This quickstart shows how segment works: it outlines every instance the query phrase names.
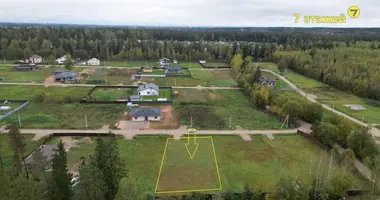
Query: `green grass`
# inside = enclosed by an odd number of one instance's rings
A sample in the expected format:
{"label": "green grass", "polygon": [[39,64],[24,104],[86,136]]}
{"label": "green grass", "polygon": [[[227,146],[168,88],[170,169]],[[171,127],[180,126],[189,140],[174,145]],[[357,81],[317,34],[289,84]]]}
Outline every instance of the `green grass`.
{"label": "green grass", "polygon": [[191,74],[192,78],[197,79],[205,80],[209,79],[213,79],[214,77],[212,72],[207,70],[197,69],[189,69],[189,70]]}
{"label": "green grass", "polygon": [[15,72],[14,67],[1,67],[0,70],[0,77],[4,77],[4,80],[0,82],[34,82],[32,81],[38,82],[42,82],[44,81],[46,77],[51,76],[54,69],[52,68],[42,68],[42,69],[38,71],[28,72],[22,72],[16,71]]}
{"label": "green grass", "polygon": [[169,191],[190,190],[213,189],[220,188],[218,174],[215,161],[211,138],[198,138],[197,142],[199,146],[195,154],[193,159],[191,159],[186,149],[185,144],[187,143],[187,139],[176,140],[172,139],[168,140],[165,156],[162,167],[161,173],[159,179],[157,191]]}
{"label": "green grass", "polygon": [[[11,148],[9,135],[0,135],[0,146],[1,158],[5,169],[10,168],[12,167],[13,159],[13,151]],[[40,145],[40,142],[38,141],[34,141],[31,139],[35,136],[33,134],[29,134],[27,135],[23,135],[24,141],[24,142],[26,145],[25,151],[24,154],[25,157],[35,150],[34,149]]]}
{"label": "green grass", "polygon": [[[318,101],[325,104],[332,106],[336,109],[342,112],[352,116],[360,120],[364,117],[364,121],[368,123],[380,123],[380,107],[378,106],[372,105],[368,103],[363,99],[351,94],[346,93],[330,88],[316,88],[312,89],[306,89],[307,92],[315,95],[318,97]],[[367,110],[359,111],[355,111],[345,107],[344,104],[358,104],[363,106]]]}
{"label": "green grass", "polygon": [[[182,61],[184,62],[179,62],[179,65],[182,67],[189,68],[201,68],[202,66],[197,62],[192,62]],[[174,66],[177,66],[178,64],[174,64]]]}
{"label": "green grass", "polygon": [[159,92],[159,96],[142,96],[142,99],[145,100],[150,100],[157,101],[158,98],[167,98],[165,99],[170,100],[172,99],[172,95],[171,90],[172,89],[160,88]]}
{"label": "green grass", "polygon": [[113,88],[97,88],[91,93],[92,100],[99,101],[116,101],[122,97],[125,99],[128,99],[130,95],[137,94],[137,90],[136,89],[124,88],[117,88],[119,89]]}
{"label": "green grass", "polygon": [[[234,191],[242,191],[245,184],[249,184],[252,188],[261,188],[265,191],[273,192],[277,180],[283,175],[288,175],[306,182],[310,183],[311,178],[311,174],[315,174],[318,167],[318,163],[322,155],[321,170],[321,174],[326,175],[330,158],[327,153],[322,151],[318,146],[310,142],[301,136],[297,135],[281,135],[274,136],[276,140],[269,140],[265,136],[253,135],[251,141],[245,141],[238,136],[212,136],[214,143],[216,155],[222,181],[223,191],[233,190]],[[146,193],[154,193],[166,141],[167,136],[138,136],[133,140],[118,139],[119,149],[122,157],[126,163],[129,177],[124,180],[122,184],[135,183],[138,187],[135,188],[142,199],[146,198]],[[199,150],[195,155],[196,163],[189,162],[187,153],[182,141],[175,141],[167,147],[168,154],[164,163],[162,178],[171,180],[172,178],[173,182],[161,180],[159,186],[163,189],[189,187],[194,183],[198,183],[198,187],[205,187],[214,184],[215,176],[214,178],[215,170],[213,164],[210,160],[210,144],[204,141],[199,140],[200,143]],[[94,144],[81,144],[79,147],[69,151],[68,155],[69,167],[79,161],[81,156],[86,156],[92,153],[95,146]],[[363,188],[367,186],[366,182],[354,176],[355,184],[354,188]],[[340,170],[333,159],[331,174]],[[92,137],[93,142],[96,139]]]}
{"label": "green grass", "polygon": [[156,62],[156,60],[154,61],[109,61],[101,62],[101,65],[108,66],[125,67],[135,67],[152,66],[159,66],[158,59]]}
{"label": "green grass", "polygon": [[[212,108],[216,115],[220,117],[224,121],[226,126],[223,128],[228,128],[230,117],[231,119],[231,124],[233,127],[240,126],[247,129],[280,129],[282,124],[276,117],[268,115],[261,111],[256,109],[250,105],[248,98],[240,91],[226,90],[214,90],[216,91],[208,90],[186,89],[178,89],[180,96],[174,101],[175,105],[179,105],[182,101],[189,102],[207,102],[211,104],[208,107]],[[191,116],[189,116],[180,119],[182,124],[190,124]],[[198,120],[193,117],[193,121]],[[205,120],[203,119],[197,119],[200,120]]]}
{"label": "green grass", "polygon": [[[30,100],[30,104],[24,108],[19,112],[23,128],[49,128],[56,129],[60,128],[71,129],[85,129],[85,124],[84,117],[87,116],[88,124],[88,129],[97,129],[107,124],[112,125],[118,120],[122,118],[125,109],[125,105],[100,105],[88,104],[90,105],[76,103],[89,92],[90,88],[78,88],[70,87],[66,88],[56,87],[27,86],[0,86],[0,91],[2,91],[2,98],[10,100],[15,99],[21,99]],[[4,123],[18,123],[17,119],[17,115],[12,115],[1,121]],[[36,97],[38,97],[40,93],[45,94],[44,102],[37,101]],[[72,98],[70,103],[64,103],[67,98]]]}
{"label": "green grass", "polygon": [[222,61],[218,62],[207,62],[207,60],[205,64],[202,65],[205,65],[207,67],[226,67],[230,65]]}

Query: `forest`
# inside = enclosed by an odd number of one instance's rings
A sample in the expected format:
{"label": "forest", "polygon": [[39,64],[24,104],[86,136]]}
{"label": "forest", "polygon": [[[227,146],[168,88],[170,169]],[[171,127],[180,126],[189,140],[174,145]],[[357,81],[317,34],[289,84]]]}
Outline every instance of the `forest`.
{"label": "forest", "polygon": [[331,49],[319,49],[315,48],[305,51],[277,51],[273,56],[275,62],[279,63],[281,62],[286,63],[286,67],[308,77],[315,79],[340,90],[353,93],[358,96],[371,99],[380,100],[380,59],[378,55],[380,54],[380,45],[376,42],[359,42],[355,44],[348,44],[343,43]]}

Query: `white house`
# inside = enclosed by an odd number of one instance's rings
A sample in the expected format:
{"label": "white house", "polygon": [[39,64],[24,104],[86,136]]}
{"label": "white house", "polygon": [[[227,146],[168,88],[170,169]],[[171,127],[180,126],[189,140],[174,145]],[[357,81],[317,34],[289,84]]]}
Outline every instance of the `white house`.
{"label": "white house", "polygon": [[87,61],[87,65],[100,65],[100,60],[99,60],[95,58],[91,58],[91,59]]}
{"label": "white house", "polygon": [[140,85],[137,90],[138,90],[138,95],[143,96],[158,96],[159,94],[159,87],[157,85],[153,84],[149,83],[151,84]]}
{"label": "white house", "polygon": [[55,60],[56,63],[61,65],[64,64],[67,60],[67,59],[66,55],[63,56]]}
{"label": "white house", "polygon": [[205,64],[207,62],[203,60],[198,61],[202,64]]}
{"label": "white house", "polygon": [[160,109],[158,108],[152,108],[144,107],[142,108],[131,108],[133,109],[129,112],[132,121],[157,121],[161,120],[161,116]]}
{"label": "white house", "polygon": [[42,63],[42,57],[38,55],[34,54],[33,55],[28,58],[30,59],[25,60],[29,63],[33,63],[37,64]]}

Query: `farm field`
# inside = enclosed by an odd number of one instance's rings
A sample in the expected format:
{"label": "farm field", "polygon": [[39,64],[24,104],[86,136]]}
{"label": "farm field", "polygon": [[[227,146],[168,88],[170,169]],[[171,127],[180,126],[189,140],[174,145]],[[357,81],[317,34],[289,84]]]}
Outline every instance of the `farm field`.
{"label": "farm field", "polygon": [[[220,174],[223,191],[233,190],[241,193],[246,183],[255,188],[261,188],[265,191],[273,192],[276,183],[283,174],[297,178],[304,182],[310,183],[312,176],[317,170],[319,161],[322,157],[321,167],[321,173],[325,178],[328,171],[330,157],[328,153],[323,151],[316,145],[299,135],[287,135],[275,136],[275,140],[270,140],[265,136],[257,135],[251,136],[253,141],[245,141],[238,136],[212,136]],[[167,137],[163,136],[138,136],[133,140],[118,139],[119,149],[122,157],[128,165],[129,178],[125,179],[122,186],[133,183],[137,185],[136,192],[141,195],[141,199],[145,198],[147,193],[154,193]],[[159,187],[166,188],[182,188],[191,185],[195,185],[203,181],[194,177],[202,177],[210,181],[205,185],[201,184],[200,187],[212,186],[217,179],[214,175],[214,168],[211,164],[207,155],[210,147],[207,141],[201,142],[199,148],[203,148],[202,153],[196,163],[191,163],[194,164],[190,170],[186,163],[181,163],[188,155],[182,141],[175,141],[167,150],[167,155],[169,160],[165,160],[163,168],[169,167],[163,170],[170,169],[172,173],[167,174],[161,173],[166,181],[159,183]],[[95,147],[95,143],[82,143],[68,152],[69,167],[73,167],[80,159],[83,156],[87,156],[93,153]],[[351,176],[354,180],[356,189],[367,187],[367,182],[357,177]],[[342,170],[333,162],[331,174],[339,173]],[[182,178],[176,179],[178,174],[182,175]],[[90,140],[95,141],[94,136]],[[175,180],[181,180],[176,183]],[[186,176],[191,172],[190,176]]]}
{"label": "farm field", "polygon": [[201,129],[229,129],[229,123],[231,117],[231,128],[235,128],[239,126],[246,129],[281,129],[282,122],[276,117],[267,114],[260,110],[255,109],[249,104],[249,100],[241,91],[223,90],[214,90],[180,89],[179,92],[180,96],[174,100],[174,106],[179,116],[181,124],[188,125],[192,122],[194,127]]}
{"label": "farm field", "polygon": [[[0,135],[0,136],[1,158],[3,163],[4,168],[7,169],[12,167],[13,153],[13,152],[10,145],[10,139],[9,135]],[[25,157],[35,150],[34,149],[38,147],[40,144],[40,142],[38,141],[34,141],[31,139],[35,136],[32,134],[26,134],[28,135],[23,135],[23,139],[26,146],[25,147],[25,151],[24,155]]]}
{"label": "farm field", "polygon": [[230,65],[226,63],[221,61],[217,62],[219,61],[214,61],[216,62],[207,62],[202,65],[205,65],[207,67],[227,67]]}
{"label": "farm field", "polygon": [[19,72],[14,70],[14,67],[0,67],[0,77],[4,77],[4,80],[0,82],[42,82],[46,79],[45,78],[52,75],[54,68],[40,68],[42,69],[38,71],[28,72]]}
{"label": "farm field", "polygon": [[159,66],[159,62],[155,60],[153,61],[103,61],[101,62],[101,66],[106,66],[123,67],[135,67],[152,66]]}
{"label": "farm field", "polygon": [[[87,116],[88,124],[88,129],[96,129],[100,128],[104,125],[113,125],[118,120],[122,118],[125,108],[123,105],[88,105],[77,103],[79,100],[89,92],[90,88],[70,88],[48,87],[48,88],[36,86],[0,86],[0,91],[2,91],[2,98],[11,100],[16,98],[30,100],[30,104],[28,105],[19,112],[23,128],[48,128],[57,129],[61,128],[70,129],[85,129],[85,115]],[[12,115],[1,121],[1,123],[18,123],[17,115]]]}

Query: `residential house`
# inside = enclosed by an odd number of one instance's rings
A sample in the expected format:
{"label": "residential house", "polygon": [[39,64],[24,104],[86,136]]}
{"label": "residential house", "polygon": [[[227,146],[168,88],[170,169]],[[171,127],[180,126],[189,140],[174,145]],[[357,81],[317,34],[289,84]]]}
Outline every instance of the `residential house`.
{"label": "residential house", "polygon": [[15,67],[15,70],[18,71],[35,71],[40,70],[40,66],[39,66],[35,64],[22,64],[20,65]]}
{"label": "residential house", "polygon": [[129,114],[131,116],[131,120],[134,121],[159,121],[161,118],[161,113],[159,108],[152,108],[144,107],[142,108],[132,108]]}
{"label": "residential house", "polygon": [[142,101],[141,96],[137,95],[132,95],[129,97],[129,101],[141,101],[141,99]]}
{"label": "residential house", "polygon": [[34,54],[33,55],[29,57],[26,61],[29,63],[32,63],[37,64],[42,63],[42,57],[38,55]]}
{"label": "residential house", "polygon": [[55,73],[54,77],[55,81],[65,82],[68,81],[78,81],[77,77],[77,73],[73,72],[66,71],[62,70],[56,70]]}
{"label": "residential house", "polygon": [[182,68],[181,66],[178,66],[174,67],[167,67],[165,70],[165,74],[180,74],[182,72]]}
{"label": "residential house", "polygon": [[170,60],[171,59],[165,58],[163,56],[163,58],[159,60],[161,68],[162,67],[164,67],[169,66]]}
{"label": "residential house", "polygon": [[[41,152],[44,160],[48,165],[50,164],[56,152],[54,151],[58,149],[58,146],[55,144],[43,144],[45,145],[41,145],[32,153],[24,160],[28,168],[33,168],[36,164],[40,164],[35,161],[34,160],[34,153],[37,151]],[[48,168],[48,166],[45,167]]]}
{"label": "residential house", "polygon": [[276,80],[275,80],[268,78],[261,76],[263,77],[260,77],[259,81],[260,85],[265,86],[275,86],[276,84]]}
{"label": "residential house", "polygon": [[95,58],[91,58],[91,59],[87,61],[87,65],[100,65],[100,60]]}
{"label": "residential house", "polygon": [[151,67],[144,67],[143,70],[143,72],[148,73],[152,73],[153,72],[153,68]]}
{"label": "residential house", "polygon": [[138,95],[143,96],[158,96],[159,94],[159,87],[157,85],[149,83],[150,84],[141,85],[139,86],[137,90],[138,90]]}
{"label": "residential house", "polygon": [[65,55],[55,60],[56,63],[60,65],[61,65],[65,64],[67,60],[67,56]]}

